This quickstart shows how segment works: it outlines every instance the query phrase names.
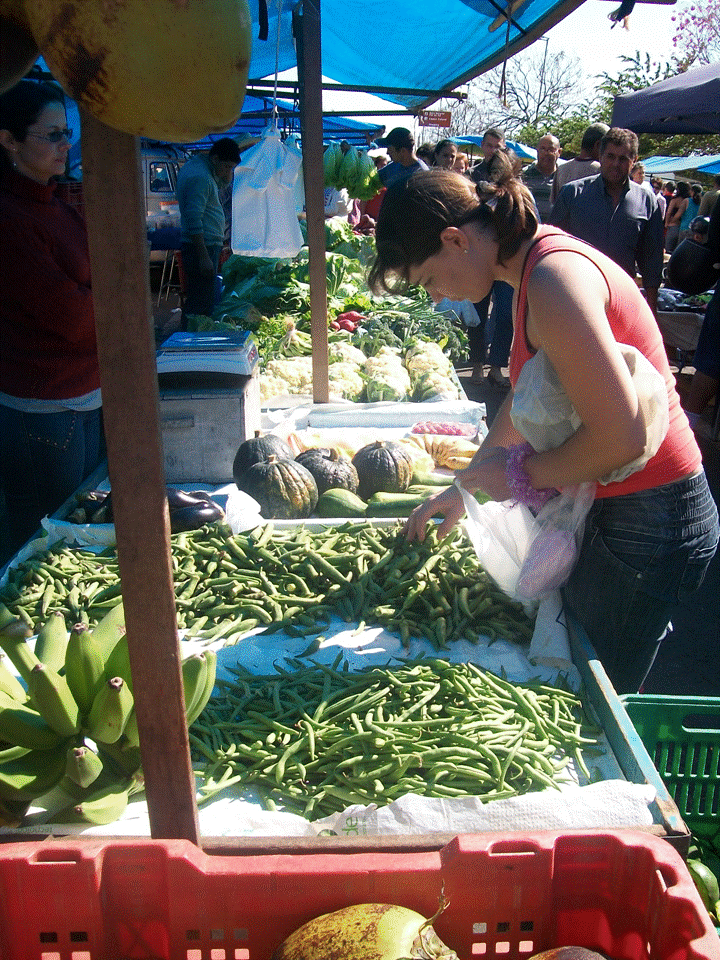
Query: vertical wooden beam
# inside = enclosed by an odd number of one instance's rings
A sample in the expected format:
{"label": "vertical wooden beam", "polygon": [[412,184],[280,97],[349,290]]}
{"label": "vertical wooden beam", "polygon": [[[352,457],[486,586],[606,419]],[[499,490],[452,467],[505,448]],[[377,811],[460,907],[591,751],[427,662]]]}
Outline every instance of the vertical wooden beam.
{"label": "vertical wooden beam", "polygon": [[321,35],[320,0],[302,0],[293,12],[293,25],[297,49],[299,99],[308,241],[312,348],[313,394],[316,403],[326,403],[329,398],[328,365],[327,281],[326,272],[324,198]]}
{"label": "vertical wooden beam", "polygon": [[183,838],[199,843],[194,775],[192,771],[182,685],[180,648],[177,634],[161,436],[159,427],[157,375],[149,283],[145,201],[141,183],[138,138],[110,129],[83,111],[81,118],[84,198],[88,230],[103,406],[118,555],[143,769],[153,838]]}

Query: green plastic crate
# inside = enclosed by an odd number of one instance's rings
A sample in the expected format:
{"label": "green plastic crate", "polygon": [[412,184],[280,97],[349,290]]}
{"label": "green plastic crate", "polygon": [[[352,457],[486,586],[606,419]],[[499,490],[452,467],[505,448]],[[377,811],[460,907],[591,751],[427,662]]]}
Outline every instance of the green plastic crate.
{"label": "green plastic crate", "polygon": [[630,719],[691,833],[698,839],[708,854],[705,862],[720,878],[720,698],[682,697],[637,694],[620,696]]}
{"label": "green plastic crate", "polygon": [[620,697],[632,722],[689,829],[697,836],[720,839],[720,698],[681,697],[637,694]]}

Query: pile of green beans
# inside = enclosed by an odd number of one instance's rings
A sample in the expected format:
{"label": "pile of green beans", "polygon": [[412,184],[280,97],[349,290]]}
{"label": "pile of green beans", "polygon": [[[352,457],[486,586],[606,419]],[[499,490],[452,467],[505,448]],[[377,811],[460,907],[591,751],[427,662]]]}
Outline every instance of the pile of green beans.
{"label": "pile of green beans", "polygon": [[210,702],[189,733],[196,771],[201,777],[200,802],[231,786],[252,789],[267,809],[283,808],[314,821],[355,803],[384,805],[408,793],[441,798],[472,796],[489,801],[558,785],[558,773],[573,759],[588,781],[591,777],[581,752],[597,744],[597,730],[581,720],[583,704],[573,692],[541,683],[513,684],[470,663],[456,664],[433,658],[409,662],[397,667],[372,667],[353,673],[338,669],[341,654],[332,667],[289,661],[293,669],[262,677],[234,668],[235,682],[219,680],[221,695]]}
{"label": "pile of green beans", "polygon": [[[233,536],[225,525],[214,525],[172,536],[172,558],[178,626],[196,638],[233,645],[251,629],[283,630],[292,635],[320,634],[334,616],[359,625],[380,625],[398,634],[407,648],[412,637],[425,638],[439,651],[447,649],[450,642],[463,638],[476,642],[478,634],[495,639],[501,637],[518,642],[529,642],[533,625],[520,605],[507,598],[489,579],[464,533],[458,529],[441,542],[432,527],[424,543],[408,543],[399,526],[379,527],[363,521],[332,527],[277,528],[271,523],[248,533]],[[0,598],[16,616],[24,617],[36,632],[50,613],[60,610],[70,622],[84,621],[93,626],[122,596],[114,547],[100,552],[57,545],[13,568]]]}

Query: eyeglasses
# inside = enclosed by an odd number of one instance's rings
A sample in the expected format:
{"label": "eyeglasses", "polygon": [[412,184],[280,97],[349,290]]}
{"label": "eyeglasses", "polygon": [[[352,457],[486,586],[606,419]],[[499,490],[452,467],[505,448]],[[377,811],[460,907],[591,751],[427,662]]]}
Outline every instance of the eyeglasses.
{"label": "eyeglasses", "polygon": [[46,134],[35,133],[31,131],[27,131],[27,135],[32,136],[38,139],[51,143],[60,143],[63,139],[69,142],[71,141],[73,134],[73,130],[66,128],[61,130],[54,130],[50,131]]}

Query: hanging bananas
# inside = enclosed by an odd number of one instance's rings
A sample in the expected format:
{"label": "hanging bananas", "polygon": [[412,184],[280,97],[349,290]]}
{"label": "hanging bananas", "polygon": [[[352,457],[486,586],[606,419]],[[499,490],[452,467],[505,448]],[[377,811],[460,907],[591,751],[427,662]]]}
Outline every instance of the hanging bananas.
{"label": "hanging bananas", "polygon": [[[28,644],[29,627],[0,604],[0,646],[17,672],[19,678],[0,660],[0,824],[20,826],[32,802],[52,791],[73,803],[52,817],[59,822],[106,824],[122,816],[131,795],[143,789],[138,726],[134,706],[128,645],[125,636],[124,615],[121,602],[92,631],[84,624],[75,624],[69,632],[62,614],[52,614],[36,636],[34,648]],[[216,654],[208,651],[188,657],[181,665],[188,725],[192,724],[206,706],[216,680]]]}

